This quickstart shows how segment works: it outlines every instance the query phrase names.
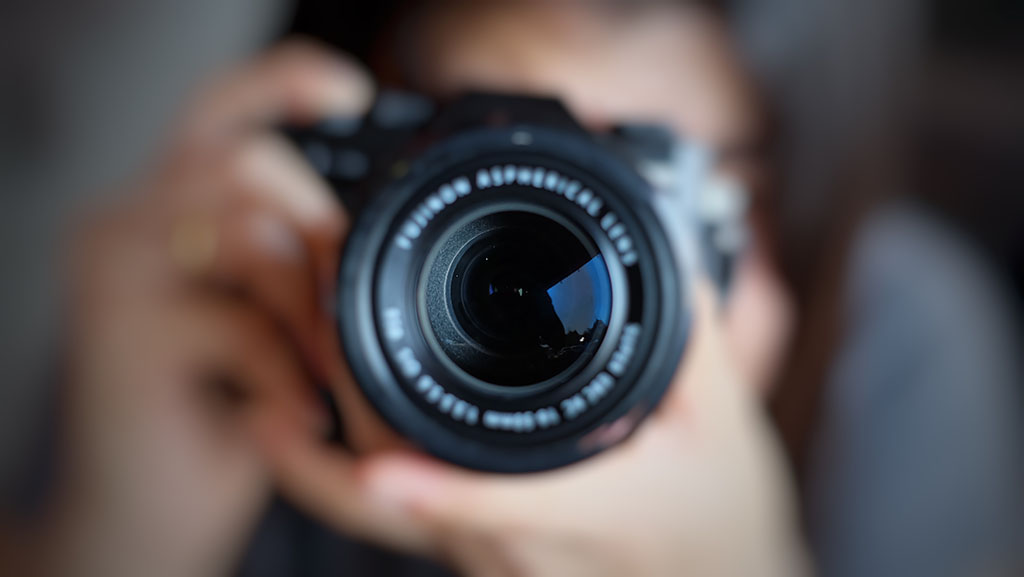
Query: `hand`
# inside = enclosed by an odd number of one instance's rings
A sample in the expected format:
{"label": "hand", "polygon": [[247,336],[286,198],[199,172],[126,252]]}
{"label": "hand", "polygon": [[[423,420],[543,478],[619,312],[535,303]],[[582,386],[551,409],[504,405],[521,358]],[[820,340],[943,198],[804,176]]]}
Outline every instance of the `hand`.
{"label": "hand", "polygon": [[696,328],[675,382],[657,412],[626,442],[589,460],[560,470],[523,476],[503,476],[469,472],[421,456],[395,452],[357,459],[325,446],[301,428],[263,430],[263,444],[285,492],[310,512],[345,530],[380,542],[443,559],[468,576],[609,576],[794,577],[807,573],[793,515],[794,509],[778,446],[750,387],[738,381],[724,343],[711,290],[701,284],[696,291]]}
{"label": "hand", "polygon": [[310,374],[323,378],[337,363],[327,359],[334,329],[322,305],[330,293],[340,241],[347,227],[345,215],[327,188],[291,146],[266,130],[274,123],[361,112],[371,98],[372,86],[354,65],[308,44],[289,44],[229,76],[205,92],[185,119],[166,159],[117,206],[94,219],[73,242],[69,376],[66,394],[66,465],[52,522],[42,542],[45,572],[61,575],[226,575],[270,495],[271,477],[249,429],[267,421],[317,437],[329,423],[313,388]]}

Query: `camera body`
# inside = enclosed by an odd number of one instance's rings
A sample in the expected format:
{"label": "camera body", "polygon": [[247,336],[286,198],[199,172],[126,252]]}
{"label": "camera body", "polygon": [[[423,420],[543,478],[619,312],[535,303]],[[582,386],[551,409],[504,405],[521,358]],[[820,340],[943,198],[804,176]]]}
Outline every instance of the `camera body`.
{"label": "camera body", "polygon": [[680,363],[691,328],[689,289],[693,275],[707,273],[724,289],[743,236],[743,196],[711,175],[711,157],[704,148],[675,139],[669,131],[655,126],[623,125],[600,135],[586,132],[557,100],[490,94],[469,94],[442,105],[412,93],[383,92],[366,117],[331,119],[286,131],[355,217],[339,266],[337,321],[345,355],[361,390],[389,424],[415,444],[439,458],[470,468],[499,472],[530,472],[567,465],[624,440],[659,402]]}

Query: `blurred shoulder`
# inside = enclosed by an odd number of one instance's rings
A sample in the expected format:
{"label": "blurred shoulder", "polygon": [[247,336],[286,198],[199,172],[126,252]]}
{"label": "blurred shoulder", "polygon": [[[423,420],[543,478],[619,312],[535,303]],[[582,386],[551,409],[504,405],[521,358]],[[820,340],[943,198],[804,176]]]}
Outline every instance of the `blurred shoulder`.
{"label": "blurred shoulder", "polygon": [[866,220],[854,243],[848,268],[845,317],[852,337],[889,335],[890,344],[915,358],[925,355],[932,361],[946,360],[975,365],[996,363],[1009,366],[1017,364],[1020,348],[1020,313],[1004,280],[998,272],[966,238],[921,207],[907,203],[887,205]]}
{"label": "blurred shoulder", "polygon": [[918,207],[890,206],[872,216],[860,230],[848,262],[844,337],[828,380],[810,480],[810,515],[823,573],[842,576],[975,575],[980,567],[1008,567],[1020,563],[1024,524],[1021,484],[1024,480],[1024,443],[1020,336],[1016,312],[1007,289],[995,271],[963,237]]}

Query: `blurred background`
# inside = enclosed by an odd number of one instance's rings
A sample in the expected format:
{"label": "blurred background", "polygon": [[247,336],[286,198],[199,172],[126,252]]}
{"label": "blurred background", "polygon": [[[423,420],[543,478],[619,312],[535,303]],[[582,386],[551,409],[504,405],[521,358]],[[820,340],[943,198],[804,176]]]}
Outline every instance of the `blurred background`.
{"label": "blurred background", "polygon": [[[956,384],[970,390],[976,379],[1017,386],[1014,394],[998,393],[998,399],[1021,399],[1019,328],[1024,321],[1024,56],[1024,3],[1016,0],[735,0],[702,2],[721,13],[767,108],[772,137],[763,145],[777,176],[767,212],[775,235],[774,255],[800,314],[782,374],[787,383],[769,401],[805,491],[812,526],[817,508],[857,508],[858,491],[819,491],[802,479],[843,475],[820,447],[858,453],[840,423],[859,417],[832,406],[864,399],[842,387],[872,370],[857,361],[864,348],[883,348],[898,356],[909,340],[946,333],[953,338],[917,359],[922,363],[945,346],[962,349],[966,367],[989,366],[999,374],[990,377],[969,371]],[[48,435],[48,414],[60,376],[62,244],[69,220],[118,196],[118,187],[148,167],[158,155],[182,105],[200,83],[290,34],[317,37],[383,71],[397,67],[379,47],[401,33],[410,5],[429,10],[429,3],[247,0],[39,0],[0,6],[0,251],[4,270],[0,291],[0,490],[6,502],[18,507]],[[947,425],[969,431],[992,422],[984,404],[957,395],[935,416],[901,416],[878,429],[893,432],[901,426],[925,436]],[[927,302],[918,313],[927,321],[918,332],[884,331],[858,349],[859,312],[880,302],[898,310],[909,302]],[[1020,427],[1006,426],[977,441],[988,447],[993,437],[1011,453],[1021,448]],[[888,267],[901,268],[914,282],[873,283]],[[859,218],[875,202],[897,207],[878,218]],[[945,420],[958,411],[974,411],[965,421]]]}

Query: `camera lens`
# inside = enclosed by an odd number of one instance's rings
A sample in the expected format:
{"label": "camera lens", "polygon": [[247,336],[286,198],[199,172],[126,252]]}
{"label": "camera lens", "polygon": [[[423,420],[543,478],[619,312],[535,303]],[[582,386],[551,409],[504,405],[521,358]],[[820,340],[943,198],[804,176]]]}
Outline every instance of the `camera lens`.
{"label": "camera lens", "polygon": [[337,324],[345,354],[361,391],[388,422],[412,442],[438,457],[475,469],[512,472],[539,471],[575,462],[622,440],[655,406],[671,380],[687,338],[690,325],[678,255],[654,208],[655,192],[629,164],[583,133],[529,126],[488,126],[451,136],[416,155],[404,174],[379,177],[349,236],[340,262]]}
{"label": "camera lens", "polygon": [[473,234],[455,256],[449,277],[448,306],[461,339],[442,341],[442,348],[466,372],[486,383],[509,387],[522,387],[555,379],[592,356],[604,334],[611,310],[611,285],[605,261],[591,241],[581,233],[547,217],[527,212],[500,212],[471,222],[463,228]]}

